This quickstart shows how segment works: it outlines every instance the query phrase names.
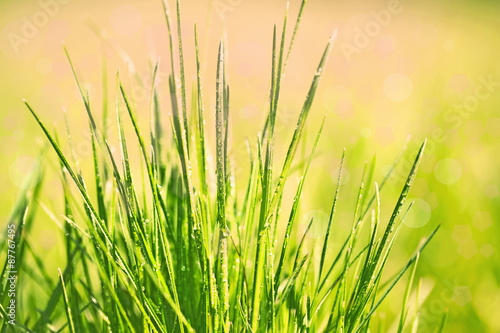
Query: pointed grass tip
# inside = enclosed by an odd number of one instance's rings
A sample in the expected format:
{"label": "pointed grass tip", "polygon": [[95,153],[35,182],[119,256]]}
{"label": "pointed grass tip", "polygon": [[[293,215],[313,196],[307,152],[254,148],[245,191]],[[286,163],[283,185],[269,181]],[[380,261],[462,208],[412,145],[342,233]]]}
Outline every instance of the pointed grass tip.
{"label": "pointed grass tip", "polygon": [[338,28],[336,28],[333,32],[330,38],[329,42],[331,43],[335,41],[337,37],[338,33]]}

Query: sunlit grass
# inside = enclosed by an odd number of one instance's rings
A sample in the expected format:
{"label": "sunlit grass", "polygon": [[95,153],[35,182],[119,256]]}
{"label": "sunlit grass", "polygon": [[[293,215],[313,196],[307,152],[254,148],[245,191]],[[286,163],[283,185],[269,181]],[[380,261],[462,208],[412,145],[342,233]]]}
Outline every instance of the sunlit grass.
{"label": "sunlit grass", "polygon": [[[113,153],[106,130],[102,130],[93,105],[78,76],[69,54],[65,49],[88,119],[92,144],[93,178],[85,180],[70,142],[70,155],[60,149],[61,137],[51,132],[32,105],[25,103],[58,157],[64,194],[64,212],[53,212],[42,204],[43,209],[60,228],[65,240],[66,266],[54,281],[48,277],[44,263],[33,251],[28,251],[38,265],[26,273],[24,250],[20,250],[17,260],[21,278],[19,288],[35,275],[47,278],[28,282],[37,284],[50,295],[48,304],[28,307],[19,314],[18,327],[21,331],[118,332],[241,332],[384,332],[380,325],[371,325],[371,319],[388,294],[408,271],[407,289],[402,296],[401,313],[396,324],[399,331],[418,329],[418,314],[408,313],[408,305],[419,255],[434,235],[437,228],[418,246],[402,268],[389,278],[382,275],[403,222],[411,207],[403,208],[423,156],[426,142],[422,142],[389,220],[381,221],[380,213],[380,194],[391,172],[378,184],[374,176],[375,159],[365,165],[352,213],[352,229],[338,252],[332,254],[329,250],[335,230],[335,210],[337,202],[343,198],[340,188],[344,161],[350,157],[344,150],[339,168],[338,183],[331,191],[331,210],[319,257],[305,241],[313,220],[300,240],[292,236],[307,175],[325,124],[321,123],[306,160],[300,160],[297,153],[320,80],[336,37],[335,31],[321,56],[303,104],[289,145],[282,147],[275,145],[275,128],[282,80],[305,5],[303,0],[288,47],[286,43],[288,18],[285,14],[280,40],[275,26],[271,56],[271,74],[267,120],[262,130],[249,140],[248,149],[250,175],[234,173],[234,162],[228,151],[231,138],[230,84],[227,80],[224,43],[220,42],[215,80],[216,92],[216,110],[205,110],[196,29],[195,34],[197,75],[189,113],[182,41],[180,6],[177,2],[177,47],[172,41],[173,29],[166,0],[164,7],[170,42],[170,121],[159,104],[160,97],[156,85],[159,62],[153,65],[150,100],[151,124],[147,140],[138,123],[135,107],[119,74],[116,78],[116,118],[103,111],[102,123],[116,122],[121,154],[118,160]],[[40,197],[41,181],[33,190],[22,193],[10,221],[17,224],[19,248],[31,248],[24,235],[31,229]],[[286,222],[281,219],[284,188],[295,164],[305,164]],[[208,140],[205,125],[215,128],[216,191],[210,191],[207,149]],[[244,196],[233,190],[234,177],[244,178],[246,189]],[[136,169],[130,159],[129,149],[140,149],[142,159]],[[283,165],[276,165],[273,156],[277,149],[287,151]],[[124,130],[125,111],[136,135],[127,136]],[[205,124],[205,112],[215,112],[215,124]],[[278,232],[281,223],[286,223],[284,235]],[[404,150],[389,170],[394,170]],[[173,133],[171,141],[165,135],[170,129]],[[179,59],[177,74],[174,53]],[[108,111],[108,102],[105,98],[103,109]],[[138,184],[133,174],[142,176]],[[6,304],[3,292],[0,304]]]}

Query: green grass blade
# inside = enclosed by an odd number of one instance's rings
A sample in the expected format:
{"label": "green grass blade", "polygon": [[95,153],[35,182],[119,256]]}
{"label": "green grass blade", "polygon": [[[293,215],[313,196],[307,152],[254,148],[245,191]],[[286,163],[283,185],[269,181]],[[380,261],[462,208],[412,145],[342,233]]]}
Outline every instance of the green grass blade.
{"label": "green grass blade", "polygon": [[[306,261],[307,261],[308,255],[306,254],[300,261],[297,265],[297,266],[292,273],[292,274],[288,280],[286,285],[281,295],[282,300],[286,300],[296,282],[298,275],[303,267]],[[284,302],[278,302],[276,305],[275,313],[278,313],[283,303]]]}
{"label": "green grass blade", "polygon": [[332,224],[335,214],[335,210],[339,194],[341,181],[343,165],[344,164],[345,154],[346,150],[344,148],[342,155],[339,170],[337,185],[333,201],[331,210],[328,224],[324,242],[321,254],[320,264],[319,267],[318,280],[316,292],[317,293],[319,289],[322,273],[327,251],[329,241],[331,232],[331,228]]}
{"label": "green grass blade", "polygon": [[64,305],[65,303],[66,313],[69,325],[69,330],[71,333],[75,333],[75,326],[73,321],[72,312],[72,311],[69,304],[70,304],[68,297],[68,295],[62,274],[60,269],[58,269],[58,272],[60,280],[62,286]]}
{"label": "green grass blade", "polygon": [[332,48],[337,35],[337,30],[335,30],[326,47],[319,63],[302,109],[291,141],[288,150],[282,170],[273,196],[269,208],[271,211],[277,203],[278,198],[283,190],[284,185],[289,174],[290,168],[296,152],[299,142],[301,138],[306,121],[313,102],[318,85],[324,70],[325,65]]}
{"label": "green grass blade", "polygon": [[413,265],[413,267],[409,277],[405,293],[403,299],[402,307],[401,312],[400,318],[398,326],[398,333],[401,333],[403,330],[407,315],[408,311],[407,306],[408,300],[410,296],[412,286],[415,275],[416,270],[418,263],[418,261],[419,257],[417,253],[417,257]]}
{"label": "green grass blade", "polygon": [[182,116],[183,128],[181,137],[186,141],[186,149],[185,151],[189,159],[189,147],[187,144],[187,139],[189,136],[187,121],[187,113],[186,90],[185,74],[184,63],[184,56],[182,42],[181,22],[180,5],[180,0],[177,0],[177,27],[178,39],[179,61],[180,68],[181,90],[181,98]]}
{"label": "green grass blade", "polygon": [[[135,131],[136,135],[138,139],[147,168],[152,193],[155,206],[157,212],[161,212],[160,201],[157,183],[153,173],[153,169],[149,161],[147,154],[146,147],[138,126],[135,115],[132,109],[122,84],[120,82],[120,90]],[[181,313],[177,292],[175,284],[175,280],[172,267],[173,267],[168,242],[166,238],[162,240],[166,243],[164,247],[166,254],[167,266],[170,272],[172,289],[174,297],[176,310],[177,313]],[[153,267],[156,267],[156,263],[152,254],[150,247],[146,244],[148,243],[143,233],[140,233],[142,239],[143,247],[147,253],[147,257],[153,265]],[[183,330],[182,324],[180,325],[181,333]],[[181,320],[180,316],[178,320]]]}
{"label": "green grass blade", "polygon": [[273,38],[272,71],[271,79],[270,102],[270,112],[269,116],[270,122],[270,128],[268,134],[265,161],[262,171],[262,200],[260,210],[256,258],[254,268],[253,293],[252,296],[252,305],[251,326],[253,331],[257,331],[259,323],[261,297],[263,286],[264,268],[266,241],[267,240],[266,233],[267,224],[270,219],[268,215],[268,208],[271,190],[273,148],[274,122],[276,114],[273,113],[273,100],[275,92],[276,71],[275,67],[276,59],[276,27],[274,27]]}
{"label": "green grass blade", "polygon": [[288,62],[295,39],[299,29],[305,6],[307,2],[307,0],[302,0],[300,10],[299,8],[299,13],[298,13],[294,29],[291,40],[289,46],[285,62],[285,67]]}
{"label": "green grass blade", "polygon": [[219,47],[217,69],[216,92],[216,122],[217,180],[217,219],[220,230],[219,237],[220,285],[221,315],[222,327],[224,332],[229,332],[229,295],[228,256],[227,239],[229,231],[226,219],[226,170],[227,148],[225,141],[227,126],[227,115],[224,114],[224,54],[224,48],[221,40]]}
{"label": "green grass blade", "polygon": [[275,283],[277,286],[279,285],[283,267],[284,266],[286,253],[291,232],[298,210],[301,196],[304,184],[308,171],[313,159],[323,128],[326,118],[324,118],[315,140],[311,153],[302,177],[301,178],[294,200],[284,237],[281,248],[281,253],[275,276]]}
{"label": "green grass blade", "polygon": [[354,332],[356,333],[360,331],[378,307],[400,279],[409,268],[417,259],[420,253],[427,245],[434,236],[438,230],[439,226],[434,229],[434,230],[427,238],[424,242],[419,248],[416,253],[407,263],[400,271],[396,277],[370,311],[364,318]]}
{"label": "green grass blade", "polygon": [[440,324],[437,330],[436,331],[437,333],[441,333],[444,332],[444,327],[445,327],[448,315],[448,310],[447,308],[441,319]]}

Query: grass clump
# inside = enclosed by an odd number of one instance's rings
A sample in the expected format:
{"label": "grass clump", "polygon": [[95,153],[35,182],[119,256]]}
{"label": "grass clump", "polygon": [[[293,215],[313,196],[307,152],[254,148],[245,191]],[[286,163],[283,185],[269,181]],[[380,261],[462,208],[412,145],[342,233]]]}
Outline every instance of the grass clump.
{"label": "grass clump", "polygon": [[[18,258],[21,285],[28,282],[48,291],[48,303],[29,307],[22,320],[17,321],[18,330],[32,332],[315,332],[359,332],[378,331],[369,322],[382,302],[407,271],[411,272],[404,297],[397,331],[418,326],[418,315],[409,323],[408,307],[418,256],[436,232],[432,232],[396,274],[385,281],[382,273],[408,210],[402,211],[423,154],[425,142],[421,146],[389,221],[380,221],[380,194],[390,173],[378,185],[374,179],[375,160],[365,167],[358,193],[351,232],[331,260],[327,254],[335,227],[335,207],[342,196],[340,192],[343,165],[346,154],[344,150],[336,189],[333,193],[331,211],[318,264],[307,247],[305,239],[313,220],[300,240],[292,237],[307,174],[324,126],[323,120],[304,168],[285,227],[280,214],[285,184],[291,173],[313,100],[336,36],[336,31],[329,40],[321,57],[300,113],[283,165],[278,170],[274,158],[276,148],[274,137],[282,80],[306,2],[302,2],[288,47],[285,42],[287,35],[287,13],[279,39],[276,26],[273,33],[272,66],[267,119],[255,142],[249,143],[250,171],[243,196],[233,189],[234,171],[228,149],[230,138],[230,91],[226,76],[225,48],[222,40],[219,47],[215,82],[216,102],[215,110],[205,110],[197,31],[195,26],[196,77],[189,114],[188,109],[179,1],[176,7],[178,45],[174,46],[169,4],[164,0],[163,5],[169,36],[171,73],[169,79],[172,140],[168,142],[165,112],[158,103],[162,99],[156,86],[159,63],[153,65],[150,100],[151,123],[148,141],[138,125],[135,107],[118,74],[116,78],[116,121],[121,157],[117,159],[110,148],[108,133],[100,130],[88,93],[83,89],[69,54],[65,51],[88,118],[92,144],[93,182],[85,181],[69,140],[70,154],[64,154],[56,134],[52,134],[30,104],[25,102],[59,159],[64,193],[63,212],[53,213],[41,203],[42,208],[60,227],[65,239],[66,267],[59,270],[57,279],[51,279],[42,261],[18,233],[19,243],[37,264],[29,269],[23,255]],[[27,233],[34,221],[41,183],[37,183],[34,191],[23,193],[11,218]],[[215,112],[215,131],[216,191],[211,191],[208,163],[208,142],[205,119],[205,112]],[[129,147],[134,139],[139,148],[145,173],[138,185],[132,176],[134,171],[129,155]],[[135,133],[135,138],[125,136],[123,112],[127,114]],[[111,122],[106,99],[103,105],[103,124]],[[360,231],[367,224],[369,229],[368,241],[360,236]],[[175,53],[179,59],[179,74],[174,63]],[[8,327],[3,321],[2,331]],[[45,279],[34,279],[41,274]]]}

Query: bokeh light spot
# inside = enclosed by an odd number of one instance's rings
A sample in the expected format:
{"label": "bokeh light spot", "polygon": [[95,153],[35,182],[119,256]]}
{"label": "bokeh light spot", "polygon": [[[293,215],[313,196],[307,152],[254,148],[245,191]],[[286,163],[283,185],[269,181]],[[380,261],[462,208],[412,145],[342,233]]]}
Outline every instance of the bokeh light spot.
{"label": "bokeh light spot", "polygon": [[480,253],[483,257],[487,258],[491,257],[494,253],[494,249],[492,244],[484,244],[481,246]]}
{"label": "bokeh light spot", "polygon": [[469,303],[472,299],[472,295],[469,287],[465,286],[458,286],[456,287],[455,287],[453,292],[452,299],[456,304],[462,307]]}
{"label": "bokeh light spot", "polygon": [[452,235],[452,239],[459,243],[463,243],[472,239],[472,233],[469,225],[455,225],[453,231]]}
{"label": "bokeh light spot", "polygon": [[472,86],[472,81],[465,75],[461,74],[457,74],[452,76],[448,82],[445,85],[443,89],[443,97],[446,102],[450,105],[454,107],[457,105],[462,105],[464,99],[470,94],[470,90]]}
{"label": "bokeh light spot", "polygon": [[31,173],[35,171],[40,168],[39,162],[31,156],[22,156],[18,158],[10,165],[9,174],[11,182],[18,188],[24,188],[27,180]]}
{"label": "bokeh light spot", "polygon": [[453,159],[449,158],[445,158],[436,163],[434,170],[434,175],[437,180],[441,183],[445,185],[451,185],[457,183],[461,177],[462,173],[462,168],[459,162]]}
{"label": "bokeh light spot", "polygon": [[24,139],[25,135],[24,131],[20,129],[15,129],[12,133],[12,138],[16,141],[22,141]]}
{"label": "bokeh light spot", "polygon": [[[340,185],[344,185],[349,182],[350,177],[350,173],[348,169],[344,165],[342,169],[342,172]],[[335,167],[331,173],[331,178],[335,185],[336,183],[337,185],[339,173],[340,167]]]}
{"label": "bokeh light spot", "polygon": [[360,130],[360,135],[364,138],[369,138],[372,134],[372,130],[369,128],[367,127],[365,127]]}
{"label": "bokeh light spot", "polygon": [[465,129],[465,133],[468,138],[473,138],[475,139],[480,138],[484,131],[484,127],[481,121],[467,121]]}
{"label": "bokeh light spot", "polygon": [[391,127],[378,127],[375,134],[375,141],[384,146],[386,146],[393,142],[394,138],[393,132]]}
{"label": "bokeh light spot", "polygon": [[42,230],[38,238],[38,244],[47,251],[48,251],[53,248],[56,243],[56,237],[53,231],[51,230]]}
{"label": "bokeh light spot", "polygon": [[443,44],[443,49],[448,52],[452,52],[453,51],[455,47],[455,43],[451,40],[446,40]]}
{"label": "bokeh light spot", "polygon": [[467,260],[470,259],[478,253],[478,248],[475,240],[469,240],[460,244],[458,248],[458,253]]}
{"label": "bokeh light spot", "polygon": [[386,78],[383,85],[383,89],[385,94],[389,100],[396,102],[400,102],[405,100],[409,98],[413,91],[413,84],[410,78],[404,74],[400,73],[392,74]]}
{"label": "bokeh light spot", "polygon": [[425,200],[418,198],[413,199],[414,202],[410,211],[404,221],[405,225],[412,228],[418,228],[422,227],[428,223],[431,217],[431,208],[429,204]]}
{"label": "bokeh light spot", "polygon": [[486,123],[486,125],[485,129],[488,134],[493,137],[496,138],[500,136],[500,118],[489,118]]}
{"label": "bokeh light spot", "polygon": [[302,217],[300,225],[303,233],[304,232],[313,218],[313,222],[309,231],[307,235],[308,238],[313,239],[324,238],[325,234],[329,220],[329,215],[324,212],[325,211],[319,210],[311,210],[304,214]]}
{"label": "bokeh light spot", "polygon": [[232,69],[238,74],[244,77],[253,77],[263,73],[263,66],[260,65],[267,55],[267,50],[260,42],[249,40],[238,43],[229,51],[232,59],[231,64]]}
{"label": "bokeh light spot", "polygon": [[492,199],[498,196],[499,194],[499,190],[498,185],[493,185],[495,184],[486,186],[485,191],[486,192],[484,192],[486,196]]}
{"label": "bokeh light spot", "polygon": [[394,37],[389,35],[386,35],[382,36],[378,39],[377,40],[375,44],[375,49],[378,54],[382,56],[387,56],[393,53],[396,47],[396,41]]}
{"label": "bokeh light spot", "polygon": [[328,87],[323,95],[323,103],[329,112],[333,111],[340,116],[347,117],[351,115],[353,110],[353,97],[351,92],[349,88],[345,86],[341,85],[334,85],[329,87]]}
{"label": "bokeh light spot", "polygon": [[484,231],[493,225],[493,221],[491,215],[489,211],[479,211],[474,214],[472,225],[481,231]]}
{"label": "bokeh light spot", "polygon": [[247,104],[239,110],[239,114],[242,119],[247,119],[252,118],[259,114],[259,108],[257,105],[253,104]]}
{"label": "bokeh light spot", "polygon": [[140,13],[134,6],[128,5],[122,5],[115,8],[112,12],[110,16],[110,24],[114,32],[119,35],[130,35],[138,31],[142,24],[142,17]]}

